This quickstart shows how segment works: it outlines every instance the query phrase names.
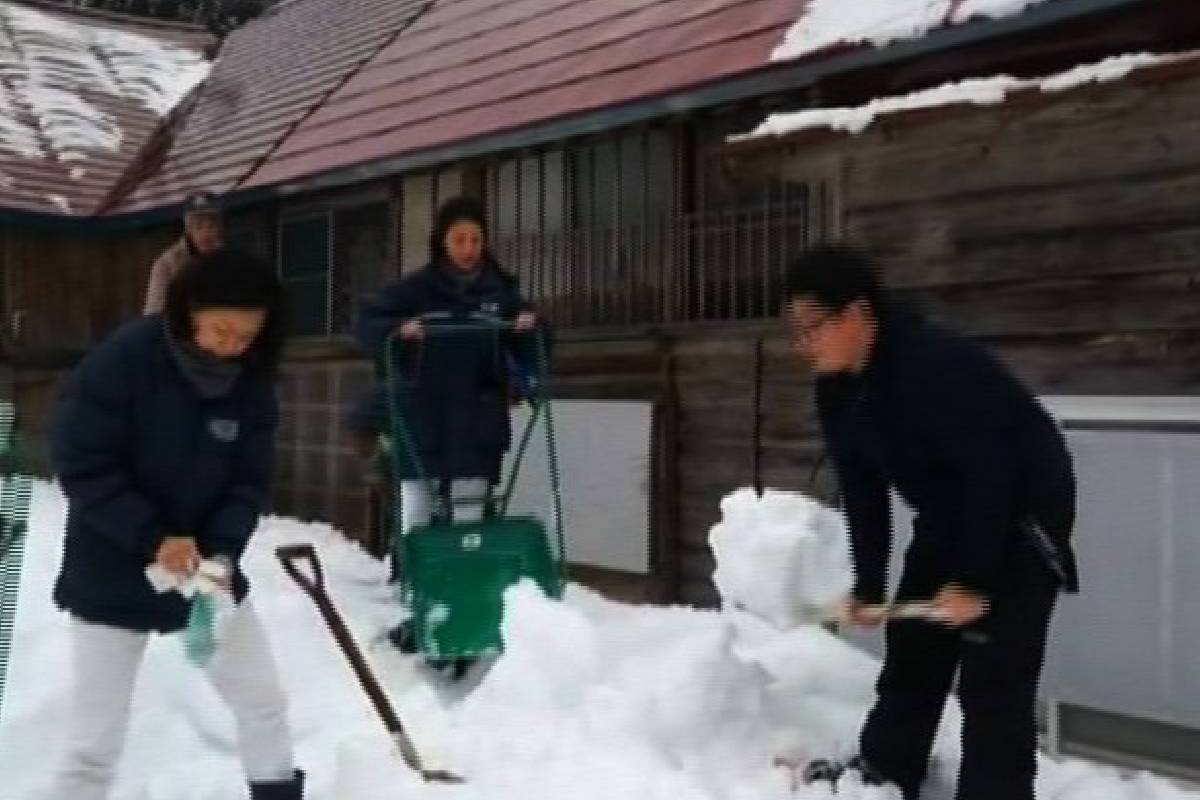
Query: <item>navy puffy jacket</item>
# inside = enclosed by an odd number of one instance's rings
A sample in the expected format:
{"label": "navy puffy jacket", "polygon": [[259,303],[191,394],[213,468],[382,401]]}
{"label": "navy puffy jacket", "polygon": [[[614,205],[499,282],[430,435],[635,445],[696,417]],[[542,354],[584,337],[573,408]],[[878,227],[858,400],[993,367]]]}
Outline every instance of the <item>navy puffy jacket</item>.
{"label": "navy puffy jacket", "polygon": [[[399,385],[393,387],[399,407],[415,443],[426,476],[498,478],[502,457],[510,445],[509,392],[514,380],[526,380],[537,372],[536,335],[548,335],[544,328],[542,333],[496,334],[484,331],[442,336],[431,335],[419,342],[395,341],[393,356]],[[356,335],[364,348],[380,366],[384,365],[387,338],[400,322],[434,313],[459,322],[475,315],[511,319],[531,307],[521,298],[517,284],[489,260],[474,283],[460,289],[449,276],[448,268],[435,263],[386,287],[365,304],[357,320]],[[358,411],[353,425],[360,430],[388,430],[387,395],[382,384]],[[415,477],[410,457],[402,457],[398,466],[402,478]]]}
{"label": "navy puffy jacket", "polygon": [[[156,594],[143,574],[167,535],[194,536],[203,556],[226,555],[237,564],[268,498],[277,410],[273,381],[247,370],[224,397],[206,401],[196,391],[171,356],[162,317],[153,314],[128,323],[89,353],[76,369],[62,399],[53,434],[52,460],[69,502],[63,562],[54,595],[56,604],[85,620],[131,629],[169,631],[186,624],[187,602],[176,592]],[[241,569],[235,572],[234,589],[239,602],[249,589]]]}

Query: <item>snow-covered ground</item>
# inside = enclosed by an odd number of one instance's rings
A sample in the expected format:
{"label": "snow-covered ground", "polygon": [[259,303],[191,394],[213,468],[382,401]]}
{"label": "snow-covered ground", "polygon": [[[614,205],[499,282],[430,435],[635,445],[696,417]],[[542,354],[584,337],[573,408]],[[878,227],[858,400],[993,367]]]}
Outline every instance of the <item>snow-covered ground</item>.
{"label": "snow-covered ground", "polygon": [[[877,666],[871,657],[817,628],[799,627],[781,633],[755,615],[619,605],[572,586],[565,603],[550,602],[524,585],[512,591],[505,626],[507,652],[488,670],[453,688],[428,679],[413,659],[390,651],[381,636],[399,612],[385,583],[386,569],[326,526],[270,518],[258,533],[247,558],[258,608],[267,620],[291,699],[300,762],[310,773],[313,800],[428,798],[499,800],[678,800],[831,798],[829,789],[808,787],[793,792],[788,768],[771,766],[774,756],[840,755],[849,751],[869,702]],[[185,660],[178,637],[158,637],[148,651],[136,693],[135,715],[115,800],[224,800],[244,796],[233,746],[232,722],[196,669]],[[0,723],[0,770],[3,800],[31,798],[60,753],[63,724],[71,712],[62,699],[68,673],[64,618],[48,600],[59,559],[64,503],[54,486],[37,485],[9,691]],[[799,497],[770,494],[760,506],[751,492],[740,492],[723,503],[724,525],[714,536],[721,557],[723,588],[763,611],[782,601],[778,593],[745,591],[748,566],[782,558],[827,565],[833,578],[813,584],[811,600],[837,589],[845,560],[830,526],[814,533],[803,524],[816,512]],[[276,545],[312,541],[322,554],[332,595],[372,662],[429,765],[458,772],[470,780],[464,786],[423,786],[403,767],[310,603],[284,576],[271,555]],[[1147,774],[1128,781],[1092,764],[1045,762],[1040,776],[1042,800],[1158,800],[1194,798]],[[930,797],[945,799],[956,763],[959,719],[951,707],[938,744]],[[893,800],[893,789],[843,786],[838,799]],[[737,547],[737,529],[747,530],[745,548]],[[796,542],[797,552],[786,553],[789,536]]]}

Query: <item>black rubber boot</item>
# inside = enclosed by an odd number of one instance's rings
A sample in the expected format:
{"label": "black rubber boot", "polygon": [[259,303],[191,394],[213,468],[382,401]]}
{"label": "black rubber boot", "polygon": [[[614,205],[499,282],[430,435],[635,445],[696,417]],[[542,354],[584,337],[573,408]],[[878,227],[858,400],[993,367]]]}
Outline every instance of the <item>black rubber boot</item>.
{"label": "black rubber boot", "polygon": [[440,659],[428,659],[427,666],[450,682],[457,682],[465,678],[471,668],[479,659],[473,658],[444,658]]}
{"label": "black rubber boot", "polygon": [[835,761],[827,759],[818,759],[810,762],[805,768],[802,774],[802,780],[804,784],[823,783],[836,784],[844,770],[843,766]]}
{"label": "black rubber boot", "polygon": [[401,652],[407,654],[414,654],[418,652],[417,642],[410,621],[408,620],[400,623],[389,631],[387,635],[390,642]]}
{"label": "black rubber boot", "polygon": [[305,778],[305,773],[297,769],[290,780],[267,782],[255,782],[250,784],[251,800],[303,800],[303,794]]}
{"label": "black rubber boot", "polygon": [[853,757],[846,762],[845,769],[858,772],[861,777],[862,783],[867,786],[881,786],[889,782],[860,755]]}

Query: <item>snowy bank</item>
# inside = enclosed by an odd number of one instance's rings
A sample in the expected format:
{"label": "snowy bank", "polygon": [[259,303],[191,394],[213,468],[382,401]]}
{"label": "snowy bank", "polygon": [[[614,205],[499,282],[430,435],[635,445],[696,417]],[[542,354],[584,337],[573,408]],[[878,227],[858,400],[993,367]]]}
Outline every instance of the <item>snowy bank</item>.
{"label": "snowy bank", "polygon": [[[812,625],[783,630],[751,614],[623,605],[572,585],[564,603],[549,601],[528,585],[511,589],[504,627],[508,650],[489,670],[477,669],[461,687],[432,681],[416,661],[389,648],[382,635],[401,613],[386,582],[387,568],[327,526],[274,518],[265,520],[246,556],[256,604],[267,623],[291,701],[299,758],[311,776],[311,800],[485,800],[813,800],[832,796],[822,787],[791,791],[792,772],[771,765],[777,754],[796,759],[850,753],[871,696],[878,665],[872,657]],[[113,800],[224,800],[245,796],[233,742],[233,722],[173,636],[153,638],[136,688],[134,721]],[[65,504],[54,486],[37,485],[9,691],[0,725],[0,775],[4,776],[3,800],[32,800],[60,751],[64,724],[71,712],[62,699],[68,673],[66,621],[48,599],[60,556]],[[278,544],[315,543],[325,566],[330,591],[430,767],[459,771],[470,779],[464,786],[423,786],[401,763],[310,601],[283,574],[272,553]],[[1195,800],[1150,775],[1123,782],[1113,771],[1077,763],[1061,765],[1046,761],[1040,779],[1042,800]],[[749,564],[755,557],[738,549],[736,541],[758,549],[766,541],[814,542],[782,512],[799,497],[771,492],[762,507],[743,491],[726,500],[728,525],[736,515],[748,516],[759,531],[740,538],[727,526],[722,559]],[[942,728],[928,798],[947,800],[957,759],[959,719],[952,706]],[[896,800],[895,790],[844,786],[838,800]],[[765,577],[777,565],[760,563]]]}

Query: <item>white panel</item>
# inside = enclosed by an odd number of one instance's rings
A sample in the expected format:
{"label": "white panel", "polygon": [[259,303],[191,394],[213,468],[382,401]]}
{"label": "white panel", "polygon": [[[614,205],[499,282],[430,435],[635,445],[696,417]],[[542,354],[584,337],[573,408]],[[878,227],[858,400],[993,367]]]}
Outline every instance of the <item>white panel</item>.
{"label": "white panel", "polygon": [[[650,531],[651,403],[632,401],[560,401],[553,402],[554,418],[564,502],[565,536],[568,560],[573,563],[643,574],[649,573]],[[510,513],[535,513],[549,521],[550,499],[544,429],[538,422],[525,458]],[[505,462],[505,478],[530,411],[524,404],[513,412],[514,445]]]}
{"label": "white panel", "polygon": [[1172,610],[1170,632],[1172,677],[1172,691],[1177,723],[1200,729],[1200,435],[1179,436],[1173,441],[1171,465],[1173,490],[1171,551],[1167,554],[1171,568],[1168,600]]}
{"label": "white panel", "polygon": [[1168,540],[1166,462],[1172,434],[1086,431],[1069,431],[1068,438],[1075,457],[1079,492],[1079,516],[1074,539],[1080,569],[1082,594],[1064,597],[1056,614],[1045,681],[1045,692],[1057,699],[1107,711],[1162,719],[1171,709],[1165,648],[1163,588],[1169,579],[1164,562],[1164,549]]}
{"label": "white panel", "polygon": [[449,168],[438,172],[436,179],[437,183],[437,196],[439,205],[451,198],[463,194],[463,173],[461,168]]}
{"label": "white panel", "polygon": [[[1093,709],[1200,729],[1200,538],[1200,431],[1122,430],[1111,425],[1188,424],[1200,421],[1200,399],[1183,397],[1051,397],[1042,400],[1066,428],[1068,443],[1075,459],[1079,492],[1079,517],[1074,539],[1081,575],[1081,595],[1062,597],[1056,612],[1042,688],[1045,697]],[[895,501],[896,543],[890,576],[893,587],[903,547],[910,535],[910,515]],[[881,655],[881,636],[855,633],[846,637]],[[1107,430],[1087,430],[1088,423],[1105,422]]]}
{"label": "white panel", "polygon": [[405,177],[403,188],[403,204],[401,226],[401,271],[406,274],[422,267],[428,263],[430,251],[429,247],[433,224],[431,205],[433,190],[432,178],[428,175],[414,175]]}
{"label": "white panel", "polygon": [[1043,404],[1055,418],[1073,423],[1092,421],[1115,422],[1143,422],[1166,423],[1200,421],[1200,398],[1176,396],[1054,396],[1040,398]]}

